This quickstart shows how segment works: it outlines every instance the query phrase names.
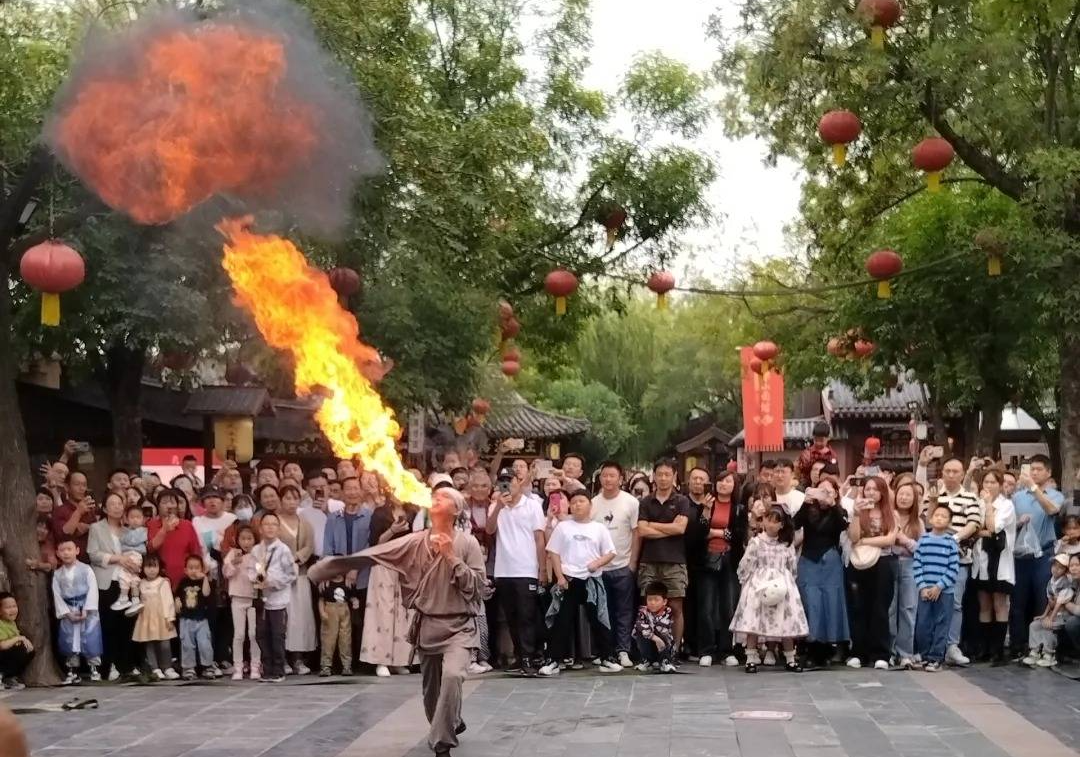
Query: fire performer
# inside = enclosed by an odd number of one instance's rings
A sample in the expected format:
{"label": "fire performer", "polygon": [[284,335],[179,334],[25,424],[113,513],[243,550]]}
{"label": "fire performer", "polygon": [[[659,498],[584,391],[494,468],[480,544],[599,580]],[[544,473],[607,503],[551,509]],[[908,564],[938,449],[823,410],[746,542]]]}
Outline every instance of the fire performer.
{"label": "fire performer", "polygon": [[323,559],[309,570],[309,578],[316,583],[326,581],[366,565],[377,564],[399,573],[404,603],[416,612],[408,637],[420,655],[424,706],[430,726],[428,744],[437,756],[448,756],[466,727],[461,718],[462,688],[472,651],[480,646],[477,618],[480,612],[485,578],[485,563],[477,540],[472,535],[454,529],[455,518],[464,508],[463,496],[453,488],[445,487],[433,491],[429,529],[373,547],[349,556]]}

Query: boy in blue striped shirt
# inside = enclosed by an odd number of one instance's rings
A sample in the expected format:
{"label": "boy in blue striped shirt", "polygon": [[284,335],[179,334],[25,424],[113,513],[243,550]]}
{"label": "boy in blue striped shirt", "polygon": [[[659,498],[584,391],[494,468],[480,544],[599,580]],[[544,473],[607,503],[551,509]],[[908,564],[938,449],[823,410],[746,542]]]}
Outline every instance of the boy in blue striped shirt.
{"label": "boy in blue striped shirt", "polygon": [[949,531],[952,513],[948,506],[943,503],[933,505],[929,520],[932,531],[921,537],[914,552],[913,571],[920,598],[916,617],[915,640],[916,651],[920,654],[926,671],[933,672],[940,670],[945,654],[953,606],[953,591],[959,570],[959,545]]}

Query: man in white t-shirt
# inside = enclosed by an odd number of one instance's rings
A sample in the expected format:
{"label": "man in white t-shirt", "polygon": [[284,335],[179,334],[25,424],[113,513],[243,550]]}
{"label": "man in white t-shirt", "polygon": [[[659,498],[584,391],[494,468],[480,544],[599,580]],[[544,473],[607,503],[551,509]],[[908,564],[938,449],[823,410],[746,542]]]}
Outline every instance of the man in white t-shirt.
{"label": "man in white t-shirt", "polygon": [[569,658],[576,620],[581,607],[585,606],[594,639],[599,648],[601,672],[621,672],[622,667],[613,657],[609,634],[599,619],[599,599],[589,602],[590,580],[599,583],[603,568],[615,558],[616,552],[611,534],[604,524],[591,519],[591,501],[586,491],[580,490],[570,496],[569,503],[571,517],[558,523],[553,530],[547,548],[556,582],[553,592],[553,603],[559,603],[549,643],[552,661],[538,670],[541,676],[557,675],[561,668],[561,661]]}
{"label": "man in white t-shirt", "polygon": [[497,484],[494,505],[485,526],[487,533],[495,535],[495,560],[494,573],[497,599],[503,610],[518,663],[524,676],[534,676],[537,672],[537,634],[539,619],[538,591],[540,577],[546,573],[545,541],[544,537],[545,519],[541,504],[525,493],[525,484],[501,473]]}
{"label": "man in white t-shirt", "polygon": [[637,560],[633,554],[638,517],[639,502],[636,497],[621,489],[624,471],[616,461],[605,461],[600,467],[601,492],[592,499],[591,516],[593,521],[603,524],[608,530],[615,549],[615,557],[603,568],[603,579],[606,591],[610,623],[611,645],[622,667],[629,668],[632,664],[629,654],[632,644],[632,633],[638,598],[636,579],[630,563]]}
{"label": "man in white t-shirt", "polygon": [[775,489],[777,502],[783,505],[790,516],[794,517],[802,506],[805,498],[804,493],[796,488],[797,481],[795,477],[795,465],[792,460],[782,459],[777,461],[773,474],[772,483]]}
{"label": "man in white t-shirt", "polygon": [[[209,576],[217,585],[223,580],[219,568],[222,562],[221,546],[225,530],[237,520],[233,513],[224,510],[224,496],[221,491],[214,489],[207,489],[200,494],[200,501],[204,509],[204,514],[192,518],[192,525],[204,550],[204,560],[209,567]],[[208,609],[208,618],[211,631],[215,661],[224,669],[231,667],[232,648],[231,609],[227,606],[213,606]]]}

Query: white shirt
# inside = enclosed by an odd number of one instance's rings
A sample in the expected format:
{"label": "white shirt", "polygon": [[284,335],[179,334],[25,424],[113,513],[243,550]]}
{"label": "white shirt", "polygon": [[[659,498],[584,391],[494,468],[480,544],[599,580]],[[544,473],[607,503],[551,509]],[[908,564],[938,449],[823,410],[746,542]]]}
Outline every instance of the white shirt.
{"label": "white shirt", "polygon": [[324,556],[324,546],[325,528],[327,520],[327,514],[322,510],[313,506],[298,509],[298,515],[311,526],[314,537],[314,554],[318,556]]}
{"label": "white shirt", "polygon": [[794,488],[786,494],[781,495],[777,492],[776,501],[783,504],[789,515],[793,518],[801,508],[805,499],[805,493]]}
{"label": "white shirt", "polygon": [[538,578],[539,568],[535,537],[535,531],[544,532],[545,522],[542,506],[531,497],[525,496],[515,506],[502,508],[497,520],[496,541],[496,555],[494,571],[495,578]]}
{"label": "white shirt", "polygon": [[[993,579],[1015,583],[1015,571],[1014,552],[1017,527],[1016,526],[1017,516],[1012,500],[1000,494],[992,504],[994,510],[995,532],[1004,532],[1006,536],[1006,547],[998,556],[997,576],[989,576],[989,554],[984,551],[982,539],[977,539],[973,552],[973,569],[971,575],[972,579],[987,580]],[[980,500],[980,505],[983,512],[983,523],[986,519],[985,515],[986,505]]]}
{"label": "white shirt", "polygon": [[546,551],[559,554],[563,576],[570,578],[586,579],[591,575],[598,576],[603,570],[591,574],[586,567],[589,563],[603,556],[616,551],[609,530],[604,524],[593,521],[582,523],[572,520],[566,520],[559,523],[552,532]]}
{"label": "white shirt", "polygon": [[638,499],[628,492],[620,490],[614,498],[608,499],[602,492],[592,499],[592,520],[605,526],[614,545],[616,556],[603,570],[608,571],[621,569],[629,566],[633,541],[633,534],[638,522],[639,504]]}

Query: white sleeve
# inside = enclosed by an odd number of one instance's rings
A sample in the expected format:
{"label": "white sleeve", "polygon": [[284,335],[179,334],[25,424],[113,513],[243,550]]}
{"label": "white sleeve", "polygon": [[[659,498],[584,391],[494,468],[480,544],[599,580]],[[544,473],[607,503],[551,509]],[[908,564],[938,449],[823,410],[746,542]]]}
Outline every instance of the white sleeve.
{"label": "white sleeve", "polygon": [[98,587],[96,577],[92,569],[88,566],[82,565],[87,575],[87,580],[89,588],[87,598],[83,609],[88,612],[93,611],[98,611],[99,607],[99,598]]}
{"label": "white sleeve", "polygon": [[52,581],[52,585],[55,609],[55,614],[57,618],[62,618],[68,614],[71,610],[64,600],[60,588],[60,578],[61,570],[56,571],[53,575]]}
{"label": "white sleeve", "polygon": [[534,523],[532,531],[544,531],[546,526],[544,513],[541,505],[530,498],[529,503],[531,510]]}
{"label": "white sleeve", "polygon": [[638,524],[639,516],[639,510],[640,504],[636,497],[630,496],[633,501],[630,509],[631,517],[631,528],[636,529]]}
{"label": "white sleeve", "polygon": [[548,540],[546,551],[562,555],[561,549],[564,545],[565,539],[563,535],[565,530],[560,523],[555,526]]}

